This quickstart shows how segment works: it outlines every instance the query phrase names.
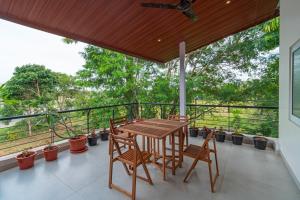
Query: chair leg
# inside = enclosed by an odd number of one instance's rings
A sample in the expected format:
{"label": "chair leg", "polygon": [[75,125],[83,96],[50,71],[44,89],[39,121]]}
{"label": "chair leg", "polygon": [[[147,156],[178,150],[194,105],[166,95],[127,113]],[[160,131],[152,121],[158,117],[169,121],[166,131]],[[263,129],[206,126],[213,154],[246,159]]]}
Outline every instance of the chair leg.
{"label": "chair leg", "polygon": [[135,165],[133,168],[132,183],[132,195],[131,193],[132,197],[132,200],[135,200],[136,198],[136,177],[137,169]]}
{"label": "chair leg", "polygon": [[195,167],[197,165],[198,159],[195,159],[192,165],[186,175],[184,179],[184,182],[187,182],[187,180],[190,175],[192,171]]}
{"label": "chair leg", "polygon": [[113,161],[112,157],[110,157],[110,161],[109,172],[109,188],[112,189],[112,180],[113,166]]}
{"label": "chair leg", "polygon": [[217,155],[215,152],[215,161],[216,169],[217,173],[216,171],[218,177],[219,175],[219,169],[218,162]]}
{"label": "chair leg", "polygon": [[188,127],[185,127],[186,143],[187,148],[189,146],[188,133]]}
{"label": "chair leg", "polygon": [[150,184],[153,185],[153,183],[151,177],[147,168],[147,167],[143,161],[142,165],[145,172],[147,178]]}
{"label": "chair leg", "polygon": [[215,162],[217,174],[218,177],[219,175],[219,168],[218,164],[217,153],[215,141],[214,142],[214,148]]}
{"label": "chair leg", "polygon": [[214,182],[212,176],[211,162],[212,161],[208,162],[209,173],[211,188],[211,192],[215,193],[214,192]]}

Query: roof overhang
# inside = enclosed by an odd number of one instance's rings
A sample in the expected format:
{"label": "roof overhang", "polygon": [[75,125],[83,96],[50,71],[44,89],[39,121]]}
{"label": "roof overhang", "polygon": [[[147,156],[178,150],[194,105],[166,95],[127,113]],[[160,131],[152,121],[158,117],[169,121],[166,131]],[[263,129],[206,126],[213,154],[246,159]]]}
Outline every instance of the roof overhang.
{"label": "roof overhang", "polygon": [[[55,34],[92,44],[101,47],[117,51],[130,55],[157,62],[164,63],[178,57],[178,46],[181,41],[185,41],[187,45],[186,51],[190,52],[223,38],[230,35],[241,31],[279,15],[276,9],[279,0],[231,0],[231,4],[226,4],[226,0],[197,0],[194,4],[194,9],[200,19],[196,22],[193,22],[177,11],[173,10],[151,9],[144,8],[140,6],[140,0],[55,0],[51,1],[47,0],[0,0],[0,18]],[[146,0],[143,2],[158,2],[175,3],[179,0]]]}

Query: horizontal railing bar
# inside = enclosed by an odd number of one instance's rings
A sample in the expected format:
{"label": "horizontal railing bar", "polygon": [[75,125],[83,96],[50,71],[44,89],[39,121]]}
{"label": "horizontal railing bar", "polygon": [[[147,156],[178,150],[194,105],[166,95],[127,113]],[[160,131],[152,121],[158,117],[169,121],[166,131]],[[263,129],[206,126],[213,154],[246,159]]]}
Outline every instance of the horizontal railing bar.
{"label": "horizontal railing bar", "polygon": [[[119,104],[103,106],[93,107],[84,108],[78,109],[74,109],[61,111],[57,111],[57,113],[62,113],[60,114],[67,113],[78,112],[82,111],[86,111],[100,109],[116,107],[132,105],[136,103],[128,103],[126,104]],[[38,113],[36,114],[26,115],[22,115],[10,117],[6,117],[0,118],[0,121],[10,120],[17,119],[28,118],[32,117],[36,117],[48,114],[46,113]]]}
{"label": "horizontal railing bar", "polygon": [[[278,107],[276,106],[247,106],[231,105],[221,105],[205,104],[186,104],[187,107],[213,107],[228,108],[246,108],[263,109],[278,109]],[[179,106],[179,104],[162,103],[154,103],[148,102],[150,103],[146,103],[142,102],[144,103],[138,103],[141,105],[162,105],[175,106]]]}

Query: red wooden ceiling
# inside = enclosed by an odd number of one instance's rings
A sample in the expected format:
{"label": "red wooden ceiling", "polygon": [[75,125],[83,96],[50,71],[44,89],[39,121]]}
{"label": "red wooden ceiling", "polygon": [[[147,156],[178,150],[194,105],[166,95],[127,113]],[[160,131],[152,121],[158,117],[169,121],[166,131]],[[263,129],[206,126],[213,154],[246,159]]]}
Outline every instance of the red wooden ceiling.
{"label": "red wooden ceiling", "polygon": [[[178,46],[181,41],[185,41],[187,45],[187,52],[190,52],[208,44],[232,34],[248,28],[271,18],[277,16],[276,8],[278,0],[231,0],[231,3],[227,5],[225,0],[197,0],[194,4],[194,9],[200,19],[194,23],[177,11],[173,10],[149,9],[140,6],[141,0],[0,0],[0,18],[52,33],[71,38],[138,57],[162,63],[166,62],[178,57]],[[156,2],[175,3],[179,0],[143,0],[143,2]],[[161,42],[157,41],[161,38]]]}

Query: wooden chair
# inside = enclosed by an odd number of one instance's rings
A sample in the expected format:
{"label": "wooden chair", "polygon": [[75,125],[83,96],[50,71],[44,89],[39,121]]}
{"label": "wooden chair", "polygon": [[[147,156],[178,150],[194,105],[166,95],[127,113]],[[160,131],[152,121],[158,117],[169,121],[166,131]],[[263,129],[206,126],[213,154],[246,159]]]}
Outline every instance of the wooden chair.
{"label": "wooden chair", "polygon": [[[112,119],[111,117],[110,122],[110,130],[111,134],[113,131],[115,135],[122,135],[123,137],[127,137],[130,136],[126,133],[124,133],[119,130],[118,131],[118,127],[126,125],[129,123],[128,119],[125,117],[120,117],[118,118]],[[109,150],[110,151],[112,150],[114,153],[116,150],[116,148],[112,147],[114,148]],[[124,148],[127,147],[125,146],[127,145],[123,145],[119,147]],[[112,140],[108,141],[111,142],[111,141]]]}
{"label": "wooden chair", "polygon": [[[196,166],[198,162],[199,161],[203,161],[208,163],[210,181],[211,187],[211,191],[214,192],[214,186],[216,182],[217,177],[219,176],[219,172],[217,156],[215,137],[214,132],[210,131],[202,146],[193,145],[189,145],[183,153],[184,156],[187,156],[193,158],[194,160],[184,179],[184,182],[186,182],[190,175],[192,171]],[[216,174],[213,178],[212,173],[212,165],[211,167],[212,161],[210,155],[210,153],[214,153],[215,157],[216,170]],[[209,142],[212,138],[213,142],[213,149],[209,149]]]}
{"label": "wooden chair", "polygon": [[[128,196],[133,200],[137,199],[136,198],[136,178],[139,178],[143,180],[148,182],[149,184],[153,185],[153,183],[145,163],[146,159],[147,161],[151,156],[151,154],[145,151],[141,151],[136,141],[136,136],[124,137],[122,135],[118,135],[114,132],[113,128],[110,136],[111,144],[110,150],[115,146],[117,153],[118,151],[118,156],[114,157],[113,152],[110,152],[110,156],[109,177],[109,188],[118,190],[118,191],[123,193]],[[132,189],[131,193],[112,183],[112,179],[113,173],[113,165],[115,161],[120,161],[123,165],[127,174],[132,176]],[[145,172],[147,178],[142,177],[137,175],[137,167],[140,166],[141,164]],[[126,151],[122,153],[120,149],[120,145],[126,145],[131,147]],[[129,171],[128,167],[131,169],[132,173]]]}
{"label": "wooden chair", "polygon": [[[169,115],[168,118],[170,120],[179,121],[188,122],[189,120],[187,116],[177,115]],[[187,126],[185,127],[184,128],[184,132],[183,130],[184,136],[183,134],[183,139],[185,139],[185,144],[183,145],[187,147],[189,143],[188,140],[188,126]],[[175,137],[179,138],[177,137],[179,137],[179,133],[177,133],[179,132],[175,133]],[[171,137],[169,137],[169,138],[169,142],[171,145],[172,141]],[[180,144],[176,143],[174,144],[178,145]]]}
{"label": "wooden chair", "polygon": [[118,134],[122,133],[118,130],[116,129],[121,126],[126,125],[129,123],[130,123],[126,117],[124,116],[122,117],[121,117],[113,119],[111,117],[110,122],[110,128],[115,130],[116,135],[117,134]]}

